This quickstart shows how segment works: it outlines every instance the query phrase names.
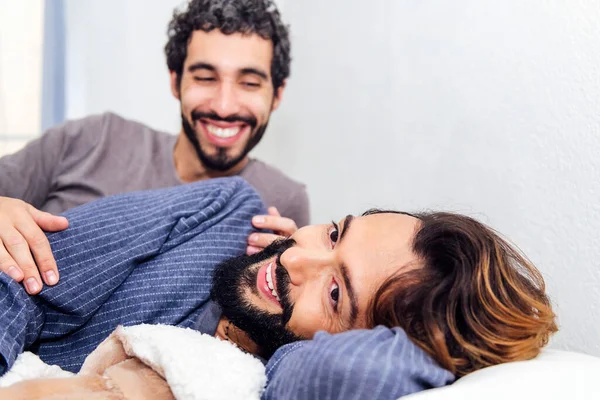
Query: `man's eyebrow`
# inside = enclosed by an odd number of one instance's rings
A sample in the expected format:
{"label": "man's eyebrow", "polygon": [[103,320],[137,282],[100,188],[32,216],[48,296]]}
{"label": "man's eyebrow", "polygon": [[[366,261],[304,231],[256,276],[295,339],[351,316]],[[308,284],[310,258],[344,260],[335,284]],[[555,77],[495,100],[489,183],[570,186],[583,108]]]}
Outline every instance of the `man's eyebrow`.
{"label": "man's eyebrow", "polygon": [[[348,268],[342,263],[341,268],[342,277],[350,302],[350,310],[349,327],[353,327],[356,321],[358,314],[358,304],[355,292],[352,285]],[[354,218],[352,215],[347,215],[341,227],[342,231],[341,231],[339,240],[338,244],[342,242],[348,231],[350,230],[351,224]]]}
{"label": "man's eyebrow", "polygon": [[348,326],[349,328],[353,327],[356,321],[358,314],[358,304],[355,292],[354,292],[350,277],[349,272],[346,266],[343,263],[341,266],[342,279],[344,280],[344,283],[350,303],[350,314]]}
{"label": "man's eyebrow", "polygon": [[342,225],[342,229],[340,234],[339,243],[341,243],[344,237],[349,230],[352,222],[354,218],[352,215],[347,215]]}
{"label": "man's eyebrow", "polygon": [[188,72],[192,73],[198,70],[208,70],[213,72],[217,70],[216,69],[213,65],[203,62],[196,62],[198,63],[191,64],[188,68]]}
{"label": "man's eyebrow", "polygon": [[244,68],[240,70],[240,75],[247,75],[252,74],[250,75],[255,75],[265,80],[268,80],[268,74],[261,70],[256,68],[248,67],[249,68]]}

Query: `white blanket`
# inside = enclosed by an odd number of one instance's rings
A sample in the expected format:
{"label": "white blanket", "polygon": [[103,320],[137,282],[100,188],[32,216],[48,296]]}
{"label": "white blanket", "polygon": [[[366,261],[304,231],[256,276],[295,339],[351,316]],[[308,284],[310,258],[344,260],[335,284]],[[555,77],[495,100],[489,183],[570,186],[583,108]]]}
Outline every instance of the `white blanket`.
{"label": "white blanket", "polygon": [[[175,398],[179,400],[214,399],[232,398],[239,399],[259,399],[266,384],[265,366],[256,358],[243,352],[231,344],[193,330],[163,325],[138,325],[130,327],[119,327],[112,335],[120,340],[128,356],[137,358],[149,366],[167,381]],[[32,353],[22,353],[11,370],[0,379],[0,387],[4,387],[23,380],[36,378],[65,377],[74,375],[55,366],[48,366]]]}

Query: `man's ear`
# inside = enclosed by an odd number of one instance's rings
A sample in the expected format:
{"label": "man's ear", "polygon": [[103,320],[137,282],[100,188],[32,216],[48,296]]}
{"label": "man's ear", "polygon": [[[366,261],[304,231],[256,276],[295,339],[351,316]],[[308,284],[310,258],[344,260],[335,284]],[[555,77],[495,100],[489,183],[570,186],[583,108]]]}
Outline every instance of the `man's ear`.
{"label": "man's ear", "polygon": [[170,71],[170,79],[171,91],[173,95],[177,100],[181,100],[180,95],[180,81],[178,75],[175,71]]}
{"label": "man's ear", "polygon": [[287,82],[285,79],[280,87],[279,87],[274,95],[274,97],[271,111],[275,111],[279,106],[281,102],[283,95],[284,90],[286,86]]}

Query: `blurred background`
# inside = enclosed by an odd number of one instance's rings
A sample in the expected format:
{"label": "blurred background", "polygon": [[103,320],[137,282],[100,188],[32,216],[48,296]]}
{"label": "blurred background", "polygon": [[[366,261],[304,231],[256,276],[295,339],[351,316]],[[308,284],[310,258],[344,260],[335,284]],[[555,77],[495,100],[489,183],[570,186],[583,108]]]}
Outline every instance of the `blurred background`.
{"label": "blurred background", "polygon": [[[323,222],[377,206],[407,210],[442,209],[466,213],[489,223],[520,246],[544,274],[562,326],[551,346],[600,355],[600,5],[597,0],[332,0],[278,0],[284,19],[291,25],[293,65],[281,108],[273,114],[270,129],[254,154],[308,185],[314,222]],[[167,24],[180,0],[0,0],[0,155],[15,151],[48,127],[63,121],[109,110],[174,134],[180,130],[179,108],[169,89],[169,79],[163,53]]]}

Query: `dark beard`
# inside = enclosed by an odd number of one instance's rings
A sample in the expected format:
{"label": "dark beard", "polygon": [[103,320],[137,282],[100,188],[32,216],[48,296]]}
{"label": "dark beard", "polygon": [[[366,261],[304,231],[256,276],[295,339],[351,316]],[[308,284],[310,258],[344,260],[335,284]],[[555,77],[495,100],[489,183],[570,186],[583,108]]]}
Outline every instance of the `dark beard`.
{"label": "dark beard", "polygon": [[[225,317],[234,325],[245,332],[251,340],[259,346],[261,352],[259,355],[268,359],[280,346],[303,339],[286,328],[293,311],[293,305],[289,298],[290,279],[286,270],[279,262],[280,255],[295,244],[294,240],[289,239],[275,242],[258,254],[250,255],[242,255],[222,262],[214,270],[211,291],[211,297],[221,308]],[[275,271],[278,293],[283,310],[283,314],[271,314],[257,308],[246,299],[244,292],[249,289],[258,296],[258,290],[256,286],[259,265],[276,255],[277,267]]]}
{"label": "dark beard", "polygon": [[[223,118],[214,113],[207,113],[196,111],[191,114],[192,124],[182,114],[182,125],[184,133],[193,146],[201,163],[207,168],[216,171],[225,172],[232,168],[245,158],[248,154],[261,140],[268,126],[268,121],[263,125],[257,127],[257,120],[252,117],[246,117],[234,115]],[[222,148],[218,147],[216,155],[209,155],[202,147],[195,131],[192,125],[197,124],[200,119],[210,119],[215,121],[234,122],[243,122],[250,126],[250,136],[243,151],[238,155],[234,157],[230,157],[227,153],[227,148]]]}

